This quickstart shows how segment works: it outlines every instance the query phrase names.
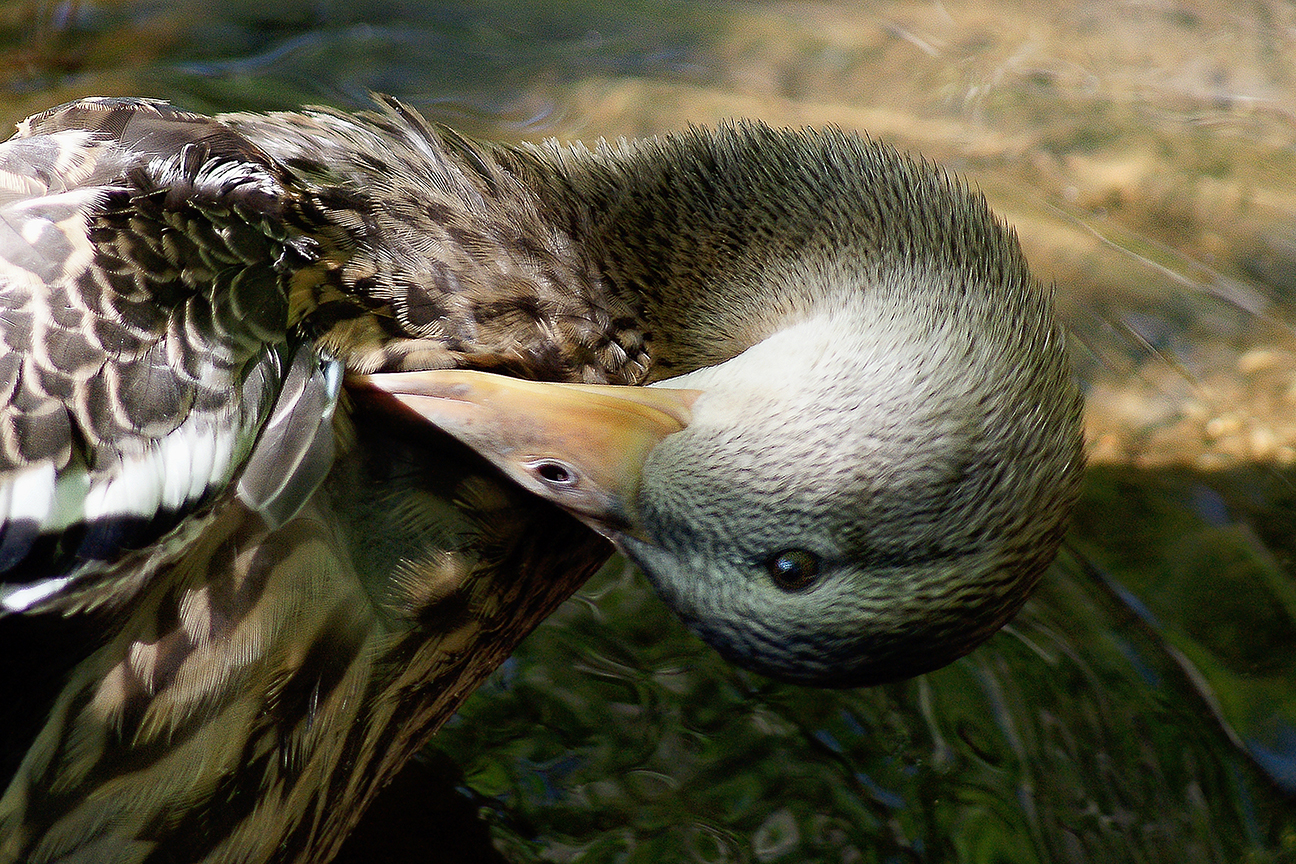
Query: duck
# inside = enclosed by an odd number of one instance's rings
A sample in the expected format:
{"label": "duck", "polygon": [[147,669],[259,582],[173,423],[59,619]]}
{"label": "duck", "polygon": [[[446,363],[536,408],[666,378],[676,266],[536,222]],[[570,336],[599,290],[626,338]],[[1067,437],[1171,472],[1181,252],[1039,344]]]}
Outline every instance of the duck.
{"label": "duck", "polygon": [[329,861],[375,795],[529,631],[618,550],[694,632],[733,663],[776,679],[814,687],[861,687],[923,674],[969,653],[1014,616],[1057,553],[1083,474],[1082,405],[1048,290],[1034,278],[1013,234],[962,181],[874,140],[838,130],[778,130],[750,120],[618,144],[481,143],[429,123],[408,105],[379,95],[374,109],[202,115],[144,98],[84,98],[27,119],[0,149],[0,395],[0,625],[54,647],[30,663],[19,702],[41,703],[4,731],[9,782],[0,800],[0,861]]}

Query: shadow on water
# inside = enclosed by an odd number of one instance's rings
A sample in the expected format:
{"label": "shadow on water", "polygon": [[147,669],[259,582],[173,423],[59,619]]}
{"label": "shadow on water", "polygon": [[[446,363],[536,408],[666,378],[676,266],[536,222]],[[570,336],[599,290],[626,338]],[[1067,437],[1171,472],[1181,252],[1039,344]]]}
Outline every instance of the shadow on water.
{"label": "shadow on water", "polygon": [[1292,9],[1273,2],[1231,11],[1202,4],[1109,4],[1057,12],[1022,0],[985,7],[952,3],[689,4],[666,2],[495,3],[37,3],[0,6],[0,112],[10,121],[79,95],[154,94],[199,110],[283,109],[310,102],[362,107],[370,90],[390,92],[476,135],[633,135],[745,113],[783,124],[838,122],[921,150],[970,177],[1018,231],[1038,274],[1056,284],[1087,398],[1092,466],[1068,547],[1016,621],[969,657],[916,681],[851,692],[812,691],[775,684],[726,666],[679,626],[638,577],[613,565],[536,632],[372,809],[342,860],[583,861],[1296,861],[1296,466],[1296,208]]}

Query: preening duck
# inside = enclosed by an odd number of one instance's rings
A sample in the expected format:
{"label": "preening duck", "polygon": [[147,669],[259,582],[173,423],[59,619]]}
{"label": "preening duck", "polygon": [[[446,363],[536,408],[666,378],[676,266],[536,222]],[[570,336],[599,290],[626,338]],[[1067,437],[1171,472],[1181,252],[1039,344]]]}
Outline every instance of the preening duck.
{"label": "preening duck", "polygon": [[1080,405],[1048,294],[1032,277],[1012,235],[960,182],[875,142],[837,131],[778,131],[750,122],[613,146],[483,145],[434,127],[392,99],[365,115],[330,111],[206,117],[147,100],[86,99],[26,120],[0,153],[5,221],[0,278],[0,561],[5,621],[94,621],[94,650],[71,670],[0,802],[0,859],[327,861],[372,795],[521,637],[612,551],[620,548],[691,628],[733,662],[786,681],[850,687],[917,675],[964,655],[1013,616],[1056,553],[1083,469]]}

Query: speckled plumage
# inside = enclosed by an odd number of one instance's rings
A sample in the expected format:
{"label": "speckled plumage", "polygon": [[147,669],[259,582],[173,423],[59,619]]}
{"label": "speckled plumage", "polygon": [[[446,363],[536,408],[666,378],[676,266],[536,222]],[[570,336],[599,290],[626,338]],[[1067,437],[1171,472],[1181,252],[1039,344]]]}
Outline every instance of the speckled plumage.
{"label": "speckled plumage", "polygon": [[[751,123],[613,147],[482,146],[435,128],[391,99],[364,116],[329,111],[208,118],[142,100],[84,100],[29,119],[0,151],[0,260],[0,481],[0,622],[90,621],[95,650],[52,686],[53,709],[0,802],[0,860],[326,861],[375,792],[513,646],[605,558],[610,547],[543,498],[565,507],[624,549],[693,628],[735,661],[783,678],[827,685],[866,684],[930,670],[970,650],[1016,612],[1056,550],[1081,472],[1078,402],[1047,295],[1034,283],[1013,238],[963,186],[878,144],[838,132],[786,133]],[[510,431],[480,456],[401,409],[426,397],[386,373],[452,368],[548,381],[690,387],[627,489],[605,512],[569,503],[584,462],[512,463]],[[444,427],[480,450],[479,436]]]}
{"label": "speckled plumage", "polygon": [[[0,805],[0,861],[46,861],[77,853],[99,860],[327,860],[371,796],[511,647],[607,557],[606,544],[562,514],[518,492],[450,438],[433,436],[422,453],[398,418],[336,415],[343,364],[369,370],[408,355],[381,351],[415,335],[414,292],[383,302],[402,274],[343,258],[362,231],[394,231],[389,209],[365,223],[364,180],[299,157],[287,161],[322,184],[310,187],[242,135],[207,117],[139,100],[85,100],[28,120],[0,157],[7,187],[0,323],[7,400],[0,412],[3,467],[2,599],[8,611],[58,638],[58,615],[86,621],[99,651],[73,666],[66,687],[34,674],[31,687],[52,687],[53,711]],[[421,286],[456,310],[424,325],[423,365],[478,364],[559,377],[617,377],[626,359],[589,374],[580,360],[595,353],[560,349],[552,318],[575,308],[554,280],[529,279],[527,249],[508,259],[484,239],[495,211],[462,176],[455,185],[428,167],[424,217],[442,195],[458,240],[424,245],[426,266],[443,261],[458,283]],[[15,770],[26,746],[5,728],[6,771]],[[340,141],[355,132],[341,116],[319,115],[298,123],[335,124]],[[536,314],[509,316],[506,297]],[[370,155],[368,170],[387,171]]]}

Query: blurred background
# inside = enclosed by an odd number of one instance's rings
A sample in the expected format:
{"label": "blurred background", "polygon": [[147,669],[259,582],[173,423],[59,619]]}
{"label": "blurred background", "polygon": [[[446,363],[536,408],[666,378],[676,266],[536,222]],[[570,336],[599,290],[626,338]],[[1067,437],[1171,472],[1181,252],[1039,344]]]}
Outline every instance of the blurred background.
{"label": "blurred background", "polygon": [[1058,6],[1037,1],[772,3],[575,0],[568,2],[102,2],[0,2],[0,124],[84,95],[149,95],[200,111],[285,109],[312,103],[363,109],[372,90],[393,94],[468,134],[505,139],[639,136],[745,115],[779,125],[838,124],[922,153],[966,177],[1016,229],[1040,279],[1054,283],[1087,399],[1091,469],[1077,520],[1061,557],[1018,619],[969,658],[913,682],[837,693],[782,686],[726,666],[679,626],[637,575],[615,561],[529,639],[376,804],[344,854],[350,861],[819,862],[1296,862],[1296,75],[1296,6],[1289,2],[1121,0]]}

